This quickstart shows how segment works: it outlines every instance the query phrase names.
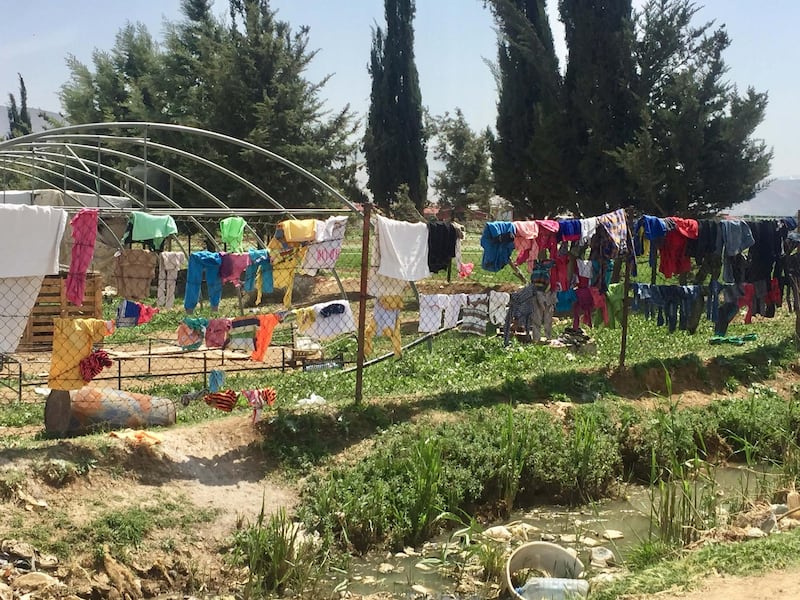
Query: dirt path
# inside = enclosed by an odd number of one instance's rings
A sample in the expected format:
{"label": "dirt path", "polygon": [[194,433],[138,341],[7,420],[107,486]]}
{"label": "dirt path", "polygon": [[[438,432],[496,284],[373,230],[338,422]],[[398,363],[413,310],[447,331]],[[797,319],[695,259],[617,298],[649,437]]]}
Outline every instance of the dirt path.
{"label": "dirt path", "polygon": [[800,597],[800,571],[780,571],[757,576],[743,577],[710,577],[705,586],[699,590],[679,594],[671,593],[659,594],[648,597],[660,600],[772,600],[784,598],[795,598]]}

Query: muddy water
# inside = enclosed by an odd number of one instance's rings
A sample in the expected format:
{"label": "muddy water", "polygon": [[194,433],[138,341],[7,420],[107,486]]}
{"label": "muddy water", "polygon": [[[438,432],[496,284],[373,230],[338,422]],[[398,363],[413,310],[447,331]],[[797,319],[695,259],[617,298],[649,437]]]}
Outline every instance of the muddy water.
{"label": "muddy water", "polygon": [[[518,534],[506,544],[513,547],[525,541],[552,541],[566,547],[574,548],[585,565],[589,566],[591,547],[602,546],[613,551],[618,565],[623,563],[630,549],[650,538],[651,497],[647,487],[630,485],[623,488],[619,498],[575,508],[559,506],[542,506],[513,513],[507,521],[485,525],[505,525]],[[456,582],[451,572],[438,568],[450,537],[449,533],[426,544],[421,548],[409,549],[400,553],[377,553],[353,560],[347,574],[342,574],[341,580],[347,580],[346,590],[354,594],[370,595],[379,592],[390,593],[400,598],[417,598],[427,592],[429,598],[440,600],[473,600],[497,597],[497,587],[482,585],[472,586],[479,588],[467,593],[455,594]],[[775,477],[764,471],[732,467],[715,469],[713,473],[716,483],[709,485],[708,492],[717,494],[737,506],[744,496],[751,497],[774,482]],[[525,524],[527,539],[519,535],[520,528],[513,525]]]}

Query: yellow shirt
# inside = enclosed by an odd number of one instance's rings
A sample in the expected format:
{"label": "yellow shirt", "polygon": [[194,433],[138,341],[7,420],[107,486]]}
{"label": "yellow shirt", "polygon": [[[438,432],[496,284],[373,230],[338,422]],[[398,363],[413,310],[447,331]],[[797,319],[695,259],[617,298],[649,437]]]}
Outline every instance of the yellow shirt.
{"label": "yellow shirt", "polygon": [[51,389],[60,390],[70,390],[82,388],[86,383],[81,376],[79,368],[80,361],[91,354],[93,345],[114,331],[114,322],[95,319],[86,319],[54,318],[53,349],[48,384]]}
{"label": "yellow shirt", "polygon": [[316,234],[316,219],[290,219],[282,222],[286,242],[310,242],[315,240]]}

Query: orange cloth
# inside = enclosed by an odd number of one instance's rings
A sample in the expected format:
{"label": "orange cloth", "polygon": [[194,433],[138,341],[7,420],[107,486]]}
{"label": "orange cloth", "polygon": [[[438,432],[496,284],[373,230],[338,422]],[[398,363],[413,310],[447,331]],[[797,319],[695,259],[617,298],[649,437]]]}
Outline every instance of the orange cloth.
{"label": "orange cloth", "polygon": [[70,390],[82,388],[86,384],[80,372],[80,361],[91,354],[93,345],[115,331],[114,322],[95,319],[75,319],[54,317],[53,350],[49,374],[48,385],[51,389],[60,390]]}
{"label": "orange cloth", "polygon": [[132,443],[144,444],[150,446],[162,443],[162,437],[156,434],[142,430],[136,430],[126,429],[119,431],[113,431],[108,434],[112,437],[116,437]]}
{"label": "orange cloth", "polygon": [[258,315],[259,327],[256,336],[255,349],[250,356],[252,360],[263,362],[268,348],[270,344],[274,328],[282,320],[275,314],[267,314],[265,315]]}

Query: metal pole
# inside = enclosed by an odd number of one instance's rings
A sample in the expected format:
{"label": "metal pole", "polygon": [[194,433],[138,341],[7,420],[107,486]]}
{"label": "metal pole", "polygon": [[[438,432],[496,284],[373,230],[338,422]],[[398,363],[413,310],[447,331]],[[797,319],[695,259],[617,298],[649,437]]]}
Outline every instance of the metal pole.
{"label": "metal pole", "polygon": [[628,255],[625,259],[625,269],[623,287],[622,310],[622,329],[620,353],[619,364],[619,371],[623,371],[625,367],[629,313],[629,305],[630,277],[630,260],[636,258]]}
{"label": "metal pole", "polygon": [[367,280],[370,257],[369,252],[370,220],[372,203],[368,202],[363,204],[363,222],[361,267],[359,301],[358,342],[355,394],[355,403],[360,404],[362,400],[363,384],[363,372],[365,357],[365,336],[367,301]]}

